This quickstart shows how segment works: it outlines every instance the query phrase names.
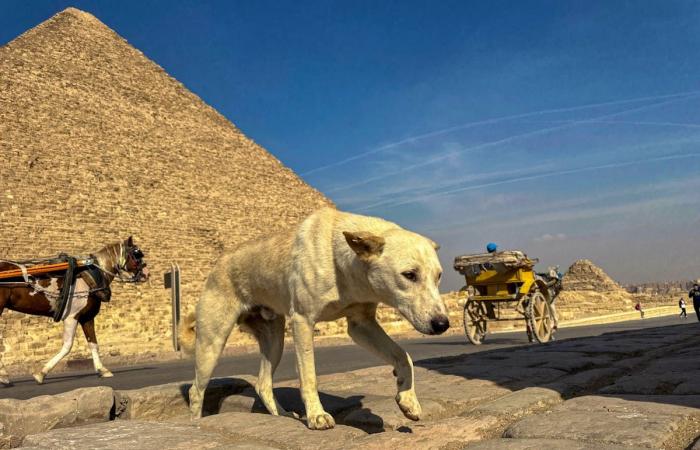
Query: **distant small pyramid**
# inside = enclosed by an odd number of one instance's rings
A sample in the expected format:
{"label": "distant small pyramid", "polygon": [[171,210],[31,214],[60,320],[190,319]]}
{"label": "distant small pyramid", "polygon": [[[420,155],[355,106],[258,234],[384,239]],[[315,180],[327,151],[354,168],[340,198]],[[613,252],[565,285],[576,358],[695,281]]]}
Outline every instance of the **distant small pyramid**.
{"label": "distant small pyramid", "polygon": [[599,267],[595,265],[592,261],[586,259],[582,259],[576,261],[568,270],[562,279],[564,291],[596,291],[600,292],[617,291],[622,289],[620,285],[616,282]]}

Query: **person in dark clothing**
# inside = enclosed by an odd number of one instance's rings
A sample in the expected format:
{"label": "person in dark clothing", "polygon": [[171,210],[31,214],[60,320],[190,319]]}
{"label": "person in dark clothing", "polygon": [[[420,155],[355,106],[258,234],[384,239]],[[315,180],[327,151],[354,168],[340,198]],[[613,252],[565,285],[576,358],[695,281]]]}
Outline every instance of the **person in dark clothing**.
{"label": "person in dark clothing", "polygon": [[692,289],[689,292],[688,297],[692,299],[694,308],[699,322],[700,320],[700,286],[699,282],[695,282]]}

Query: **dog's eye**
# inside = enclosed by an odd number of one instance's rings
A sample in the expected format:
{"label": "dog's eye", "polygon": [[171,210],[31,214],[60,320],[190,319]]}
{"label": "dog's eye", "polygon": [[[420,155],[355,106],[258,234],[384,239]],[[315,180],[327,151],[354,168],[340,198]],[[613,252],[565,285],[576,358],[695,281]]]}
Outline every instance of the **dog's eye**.
{"label": "dog's eye", "polygon": [[407,271],[402,273],[402,275],[407,279],[413,282],[417,281],[418,276],[417,275],[416,271]]}

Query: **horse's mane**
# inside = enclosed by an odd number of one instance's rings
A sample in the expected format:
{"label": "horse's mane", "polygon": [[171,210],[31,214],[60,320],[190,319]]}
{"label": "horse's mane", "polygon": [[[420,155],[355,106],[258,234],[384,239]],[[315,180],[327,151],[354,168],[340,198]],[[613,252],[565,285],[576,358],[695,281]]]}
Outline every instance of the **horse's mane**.
{"label": "horse's mane", "polygon": [[112,272],[115,267],[120,263],[120,259],[124,257],[124,243],[120,241],[105,245],[102,249],[101,249],[94,253],[94,255],[97,260],[98,265],[103,269]]}

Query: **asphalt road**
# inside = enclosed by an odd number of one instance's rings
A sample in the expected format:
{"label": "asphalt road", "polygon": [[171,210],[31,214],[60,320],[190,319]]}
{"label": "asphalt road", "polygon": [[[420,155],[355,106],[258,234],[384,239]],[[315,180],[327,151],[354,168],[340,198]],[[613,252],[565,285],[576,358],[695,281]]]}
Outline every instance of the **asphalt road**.
{"label": "asphalt road", "polygon": [[[11,387],[0,387],[0,398],[12,398],[25,399],[40,395],[55,394],[83,387],[106,385],[118,389],[132,389],[146,386],[179,381],[191,381],[193,377],[193,363],[191,359],[172,362],[110,368],[116,377],[109,379],[100,379],[91,371],[65,372],[47,376],[44,385],[37,385],[31,377],[14,379]],[[483,345],[475,346],[467,343],[464,335],[426,337],[399,341],[403,348],[407,350],[414,361],[431,358],[503,348],[529,345],[524,331],[488,335]],[[354,344],[316,347],[316,362],[318,375],[349,371],[383,364],[380,360]],[[556,336],[557,340],[594,336],[610,332],[679,324],[680,320],[677,316],[662,317],[600,325],[559,329]],[[257,375],[259,360],[258,353],[222,357],[213,376],[226,376],[238,374]],[[288,345],[275,376],[276,381],[297,378],[294,351]],[[688,322],[696,320],[689,314]]]}

